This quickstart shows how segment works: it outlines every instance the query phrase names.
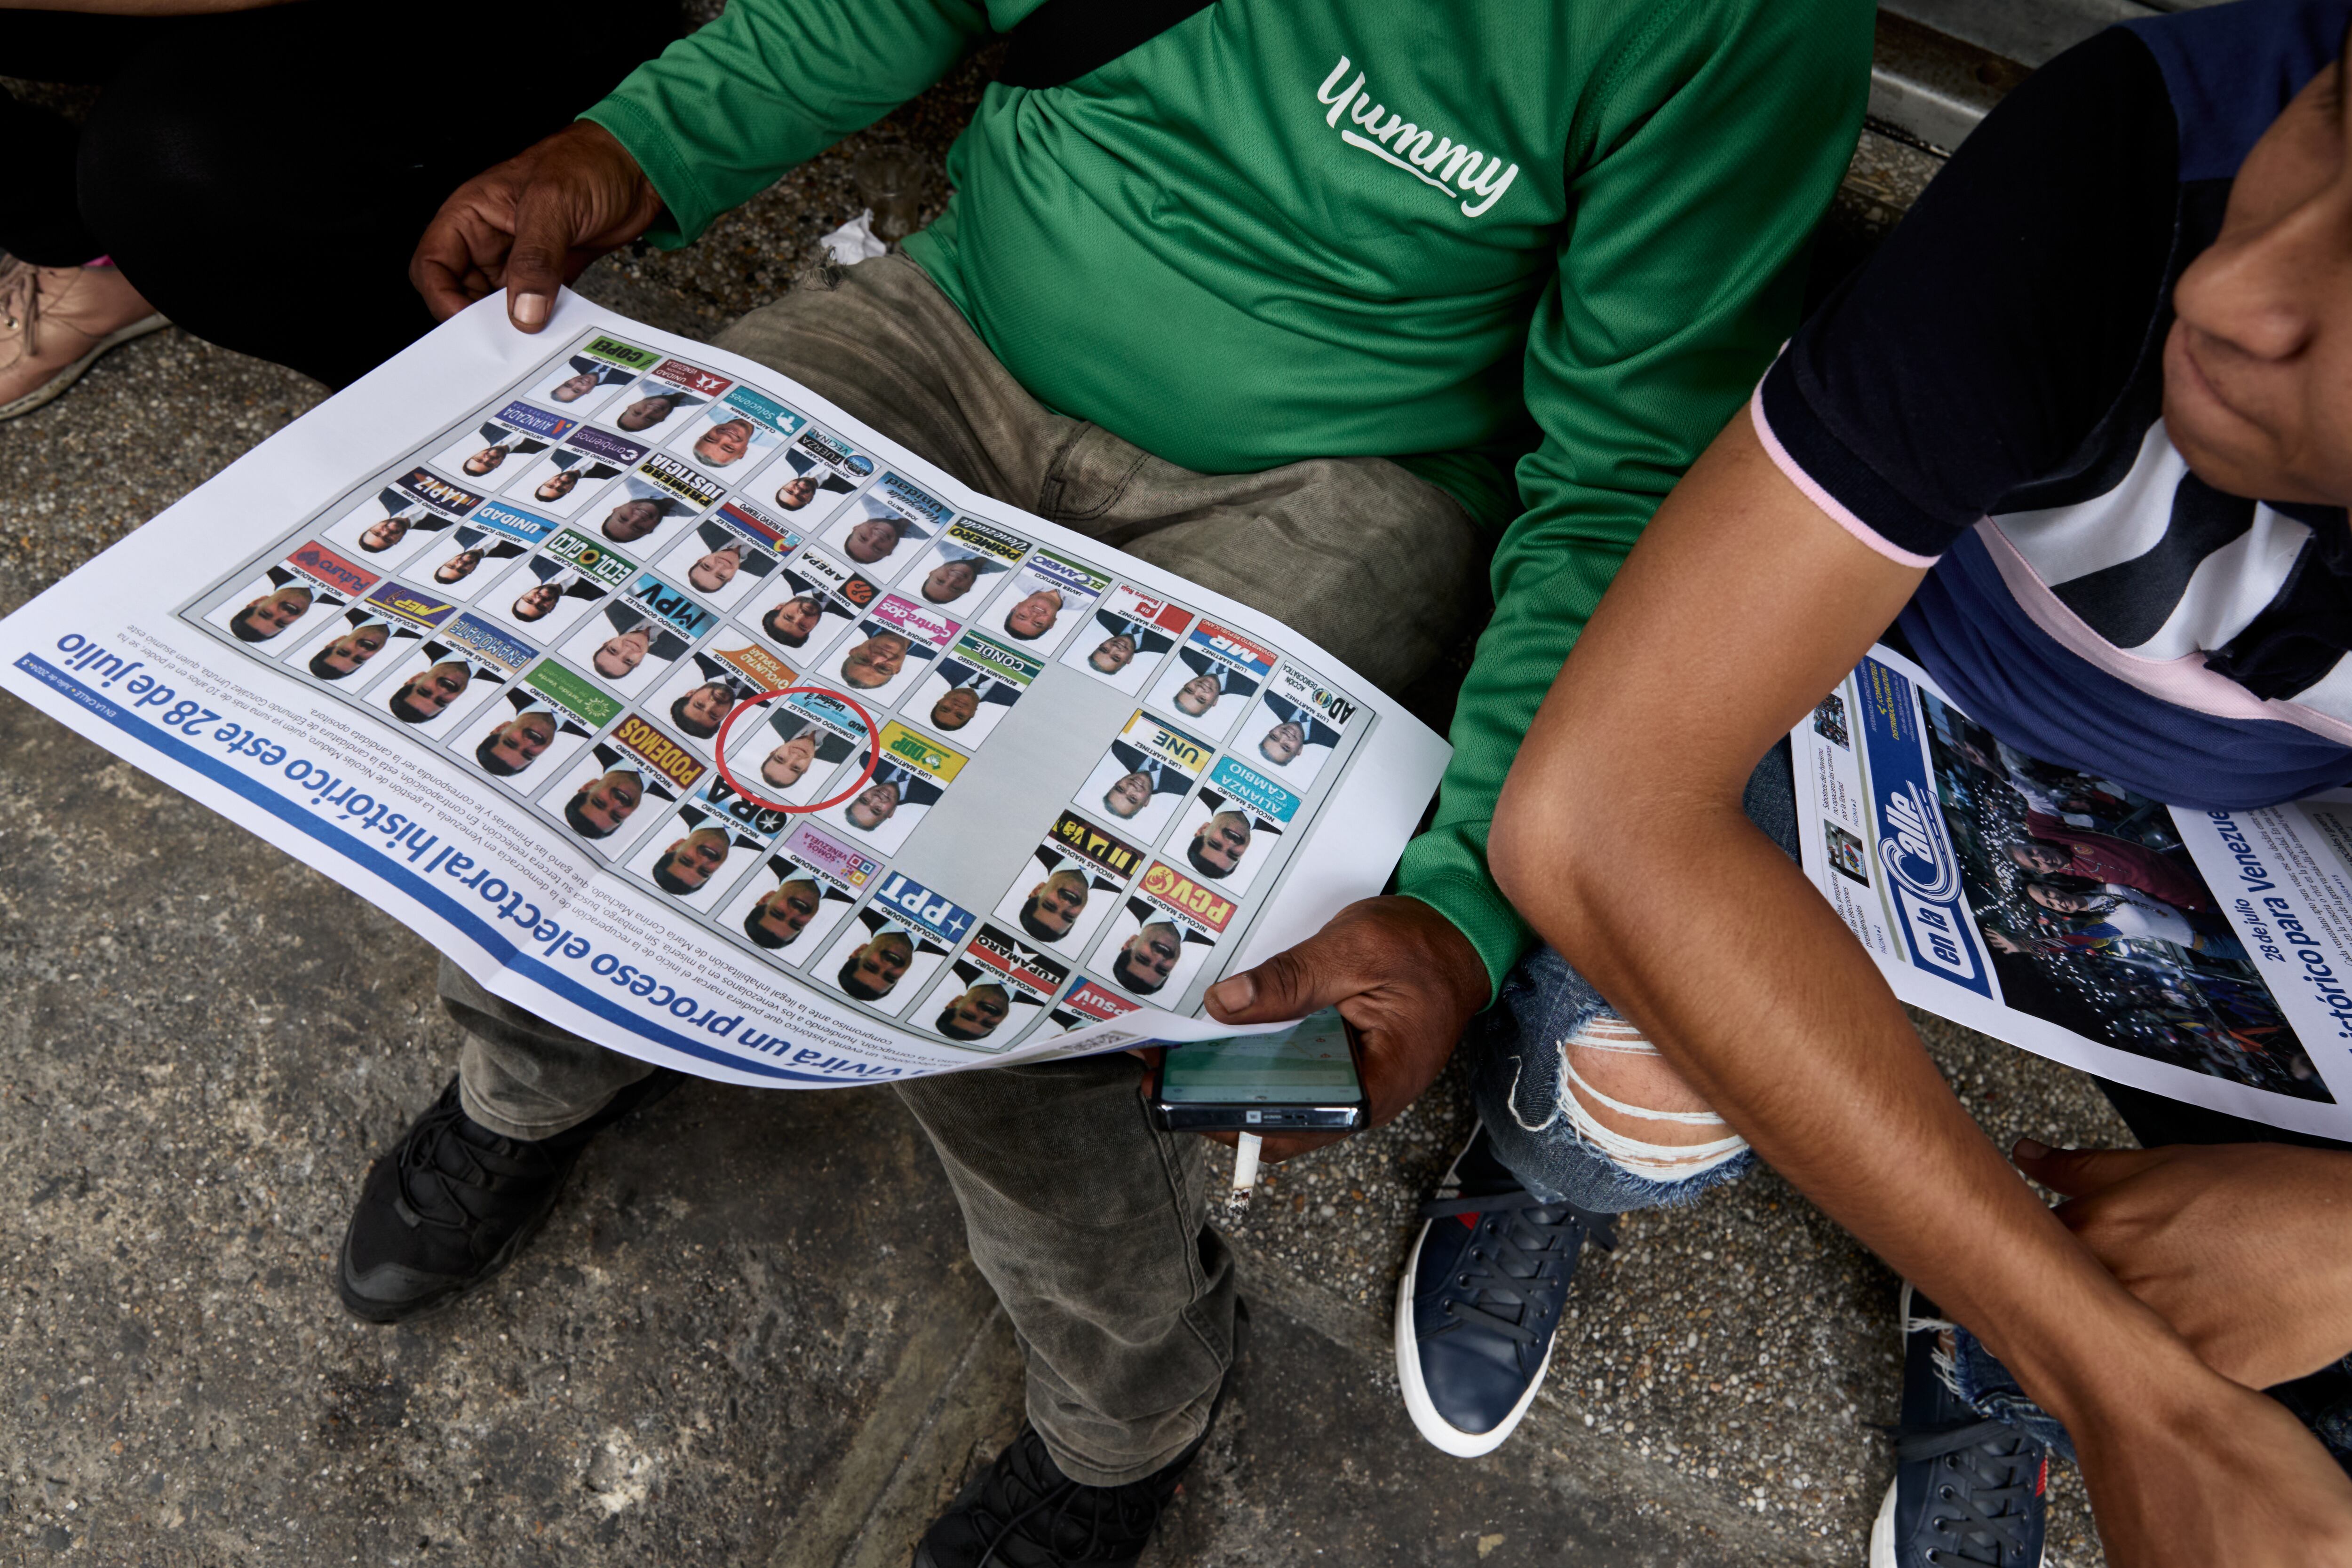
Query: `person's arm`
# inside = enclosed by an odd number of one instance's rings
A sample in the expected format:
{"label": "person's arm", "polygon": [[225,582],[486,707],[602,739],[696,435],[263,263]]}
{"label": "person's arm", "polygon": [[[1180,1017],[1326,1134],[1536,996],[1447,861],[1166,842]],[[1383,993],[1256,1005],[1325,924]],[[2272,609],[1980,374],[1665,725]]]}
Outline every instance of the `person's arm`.
{"label": "person's arm", "polygon": [[990,26],[986,12],[964,0],[733,0],[719,19],[671,45],[563,131],[465,183],[446,200],[421,238],[409,267],[411,279],[436,317],[445,319],[496,289],[507,288],[509,320],[532,333],[543,327],[555,292],[600,256],[648,232],[658,245],[681,246],[792,167],[916,96],[938,79]]}
{"label": "person's arm", "polygon": [[1528,944],[1528,927],[1494,883],[1485,862],[1488,826],[1514,753],[1549,682],[1657,504],[1745,396],[1796,320],[1811,235],[1850,158],[1866,93],[1873,11],[1856,0],[1777,0],[1660,13],[1609,79],[1612,91],[1579,107],[1569,150],[1574,216],[1531,322],[1523,385],[1542,443],[1517,470],[1525,513],[1502,537],[1491,572],[1496,607],[1464,685],[1450,736],[1454,747],[1432,826],[1405,851],[1395,898],[1366,902],[1257,972],[1228,979],[1209,994],[1212,1012],[1232,1021],[1273,1021],[1337,1003],[1364,1034],[1375,1123],[1407,1105],[1436,1077],[1472,1014],[1486,1005]]}
{"label": "person's arm", "polygon": [[2113,1563],[2123,1564],[2352,1564],[2352,1484],[2284,1409],[2221,1377],[2078,1245],[1986,1141],[1943,1082],[1873,960],[1798,867],[1743,815],[1741,795],[1755,761],[1850,670],[1923,574],[1862,541],[1817,507],[1769,457],[1749,416],[1734,420],[1658,513],[1545,699],[1499,803],[1490,853],[1498,882],[1532,925],[1654,1042],[1664,1058],[1795,1187],[1980,1336],[2074,1437]]}
{"label": "person's arm", "polygon": [[788,170],[925,91],[991,31],[990,13],[975,0],[732,0],[716,20],[673,43],[581,117],[611,131],[657,190],[670,216],[648,235],[656,246],[678,246],[699,235],[716,217],[760,193]]}

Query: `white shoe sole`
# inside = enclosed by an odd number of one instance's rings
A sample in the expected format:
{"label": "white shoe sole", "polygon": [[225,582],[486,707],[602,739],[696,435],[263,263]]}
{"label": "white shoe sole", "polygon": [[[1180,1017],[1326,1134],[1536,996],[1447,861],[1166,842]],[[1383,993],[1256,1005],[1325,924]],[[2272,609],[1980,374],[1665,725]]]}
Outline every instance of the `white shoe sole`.
{"label": "white shoe sole", "polygon": [[1425,1221],[1404,1265],[1397,1293],[1393,1333],[1398,1375],[1406,1409],[1417,1430],[1429,1443],[1451,1456],[1466,1458],[1483,1456],[1502,1446],[1521,1421],[1543,1383],[1557,1341],[1557,1323],[1541,1364],[1514,1407],[1496,1427],[1486,1433],[1466,1433],[1455,1427],[1435,1410],[1421,1372],[1412,1314],[1413,1286],[1422,1248],[1434,1221]]}
{"label": "white shoe sole", "polygon": [[0,404],[0,421],[9,420],[37,410],[67,391],[103,355],[131,341],[170,327],[172,323],[159,312],[132,323],[98,340],[86,353],[32,391],[5,404]]}

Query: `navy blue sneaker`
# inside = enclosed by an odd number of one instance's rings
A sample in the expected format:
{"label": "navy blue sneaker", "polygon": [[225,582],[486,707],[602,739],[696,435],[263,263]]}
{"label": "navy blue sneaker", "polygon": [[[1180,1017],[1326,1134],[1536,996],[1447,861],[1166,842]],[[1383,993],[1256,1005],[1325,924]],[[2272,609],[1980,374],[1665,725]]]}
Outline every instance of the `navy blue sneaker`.
{"label": "navy blue sneaker", "polygon": [[2048,1459],[2045,1448],[2017,1428],[1980,1416],[1959,1397],[1952,1379],[1951,1323],[1907,1281],[1900,1298],[1906,1359],[1897,1442],[1897,1471],[1871,1531],[1869,1568],[1948,1568],[1958,1564],[1980,1564],[1994,1568],[2039,1568],[2043,1554]]}
{"label": "navy blue sneaker", "polygon": [[1424,1223],[1400,1283],[1395,1324],[1398,1371],[1408,1411],[1422,1435],[1446,1453],[1469,1458],[1501,1445],[1520,1421],[1544,1378],[1565,1298],[1587,1239],[1613,1250],[1615,1217],[1591,1213],[1564,1202],[1548,1203],[1530,1194],[1496,1156],[1482,1124],[1452,1166],[1435,1199],[1419,1207]]}

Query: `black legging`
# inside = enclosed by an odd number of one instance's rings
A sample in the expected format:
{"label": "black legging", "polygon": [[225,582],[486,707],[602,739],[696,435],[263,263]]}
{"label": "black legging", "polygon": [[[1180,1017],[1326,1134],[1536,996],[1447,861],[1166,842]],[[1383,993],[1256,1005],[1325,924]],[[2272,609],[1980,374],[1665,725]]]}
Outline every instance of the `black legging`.
{"label": "black legging", "polygon": [[104,95],[83,127],[0,94],[0,145],[11,152],[9,178],[0,188],[0,249],[42,266],[75,266],[108,254],[142,294],[182,328],[219,345],[286,364],[335,387],[355,379],[433,325],[405,276],[415,242],[440,203],[462,182],[562,127],[677,33],[677,0],[582,0],[546,11],[435,0],[303,0],[292,5],[219,16],[155,19],[0,9],[0,77],[104,85]]}

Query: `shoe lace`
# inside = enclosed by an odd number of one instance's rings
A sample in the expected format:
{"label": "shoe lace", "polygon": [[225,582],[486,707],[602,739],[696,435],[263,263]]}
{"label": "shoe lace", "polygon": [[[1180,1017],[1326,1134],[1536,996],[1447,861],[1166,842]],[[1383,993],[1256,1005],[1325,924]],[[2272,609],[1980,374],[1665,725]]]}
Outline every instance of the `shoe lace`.
{"label": "shoe lace", "polygon": [[463,1135],[464,1113],[455,1102],[435,1107],[419,1119],[399,1154],[394,1209],[406,1223],[467,1232],[481,1222],[489,1197],[504,1185],[552,1175],[554,1162],[532,1146],[490,1134],[488,1145]]}
{"label": "shoe lace", "polygon": [[2040,1453],[2032,1440],[1998,1420],[1986,1419],[1952,1427],[1897,1429],[1896,1449],[1898,1463],[1934,1463],[1935,1498],[1929,1508],[1929,1527],[1938,1537],[1948,1537],[1954,1544],[1928,1549],[1930,1563],[1950,1560],[2000,1565],[2028,1546],[2033,1490]]}
{"label": "shoe lace", "polygon": [[[1501,1334],[1522,1345],[1535,1345],[1549,1332],[1537,1330],[1533,1322],[1566,1287],[1569,1268],[1587,1236],[1606,1251],[1615,1249],[1615,1217],[1591,1214],[1565,1202],[1547,1202],[1522,1189],[1496,1194],[1441,1198],[1422,1204],[1417,1212],[1424,1221],[1474,1216],[1479,1234],[1451,1282],[1443,1309],[1450,1322],[1433,1332],[1439,1334],[1467,1327]],[[1506,1315],[1496,1307],[1519,1308],[1516,1316]]]}
{"label": "shoe lace", "polygon": [[[1112,1488],[1090,1487],[1059,1475],[1034,1428],[1024,1427],[1012,1448],[1000,1458],[976,1509],[987,1544],[975,1568],[1009,1568],[1013,1561],[1002,1549],[1015,1543],[1033,1550],[1024,1568],[1078,1568],[1083,1563],[1131,1560],[1148,1541],[1173,1489],[1150,1478]],[[1034,1494],[1026,1503],[1019,1501],[1023,1493]]]}
{"label": "shoe lace", "polygon": [[41,312],[40,269],[13,256],[0,255],[0,328],[19,334],[18,353],[7,362],[12,363],[38,352],[38,328]]}

